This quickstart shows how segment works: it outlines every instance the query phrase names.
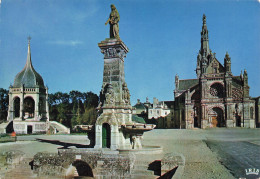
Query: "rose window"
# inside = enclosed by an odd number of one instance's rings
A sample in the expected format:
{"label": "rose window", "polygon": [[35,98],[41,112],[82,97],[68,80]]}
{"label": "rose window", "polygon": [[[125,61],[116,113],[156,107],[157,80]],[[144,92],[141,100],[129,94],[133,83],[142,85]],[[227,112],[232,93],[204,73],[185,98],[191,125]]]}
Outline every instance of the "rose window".
{"label": "rose window", "polygon": [[216,83],[212,85],[211,85],[210,89],[210,93],[212,96],[222,98],[223,96],[223,86],[221,84],[217,83]]}

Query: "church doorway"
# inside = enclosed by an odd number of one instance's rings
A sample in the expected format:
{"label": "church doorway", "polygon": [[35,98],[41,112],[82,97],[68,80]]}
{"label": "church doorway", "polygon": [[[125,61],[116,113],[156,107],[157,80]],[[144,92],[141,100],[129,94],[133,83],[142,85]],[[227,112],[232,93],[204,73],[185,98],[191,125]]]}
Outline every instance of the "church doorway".
{"label": "church doorway", "polygon": [[103,123],[102,128],[102,148],[110,148],[111,132],[110,133],[111,129],[111,128],[109,124],[107,123]]}
{"label": "church doorway", "polygon": [[222,109],[218,107],[215,107],[211,110],[213,111],[212,120],[212,126],[215,127],[226,127],[226,122],[224,118],[223,110]]}
{"label": "church doorway", "polygon": [[17,96],[14,100],[13,104],[14,106],[13,105],[14,109],[14,117],[16,118],[20,117],[20,98],[18,97]]}
{"label": "church doorway", "polygon": [[32,97],[26,97],[24,100],[24,117],[25,119],[29,118],[33,118],[34,116],[35,103]]}
{"label": "church doorway", "polygon": [[33,128],[32,130],[32,125],[28,125],[27,128],[27,134],[32,134]]}
{"label": "church doorway", "polygon": [[93,173],[91,168],[86,162],[79,160],[77,161],[75,161],[72,165],[76,168],[74,174],[74,178],[86,178],[84,177],[88,178],[93,177]]}

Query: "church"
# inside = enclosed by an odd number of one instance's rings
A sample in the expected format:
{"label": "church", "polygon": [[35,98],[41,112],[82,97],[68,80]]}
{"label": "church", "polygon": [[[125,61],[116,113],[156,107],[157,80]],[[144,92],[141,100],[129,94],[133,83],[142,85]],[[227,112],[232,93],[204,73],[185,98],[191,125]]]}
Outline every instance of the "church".
{"label": "church", "polygon": [[182,128],[192,128],[199,127],[197,128],[220,127],[238,127],[255,128],[255,101],[249,95],[248,75],[246,70],[238,76],[232,75],[231,64],[231,58],[227,52],[224,59],[224,65],[222,65],[214,53],[213,54],[209,47],[209,36],[206,21],[206,16],[203,14],[203,22],[201,34],[201,47],[198,54],[197,59],[196,71],[197,77],[196,79],[179,79],[178,75],[175,76],[175,85],[174,96],[175,100],[174,104],[174,121]]}

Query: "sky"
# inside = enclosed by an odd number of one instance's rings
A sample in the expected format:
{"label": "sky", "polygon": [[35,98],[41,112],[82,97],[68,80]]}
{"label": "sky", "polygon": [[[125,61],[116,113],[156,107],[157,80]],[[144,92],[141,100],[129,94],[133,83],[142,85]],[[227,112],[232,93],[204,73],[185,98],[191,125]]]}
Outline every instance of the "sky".
{"label": "sky", "polygon": [[197,77],[195,72],[197,56],[200,46],[200,36],[203,14],[207,15],[207,25],[209,32],[209,45],[211,50],[216,53],[216,57],[223,65],[225,54],[227,50],[231,58],[233,75],[237,76],[246,68],[249,77],[250,95],[254,97],[259,96],[260,82],[259,78],[260,56],[260,2],[255,0],[154,0],[43,0],[0,0],[0,88],[8,89],[13,82],[16,74],[22,70],[26,62],[27,54],[27,37],[31,35],[31,46],[32,62],[35,69],[43,78],[49,89],[49,93],[66,92],[73,90],[84,92],[91,91],[99,95],[102,86],[103,66],[103,57],[97,44],[109,36],[109,25],[104,25],[110,13],[110,4],[115,4],[120,15],[119,32],[121,39],[128,47],[130,51],[125,59],[125,77],[131,96],[132,106],[136,103],[137,99],[144,101],[147,96],[152,103],[153,97],[166,101],[174,99],[174,78],[177,73],[180,79],[192,79]]}

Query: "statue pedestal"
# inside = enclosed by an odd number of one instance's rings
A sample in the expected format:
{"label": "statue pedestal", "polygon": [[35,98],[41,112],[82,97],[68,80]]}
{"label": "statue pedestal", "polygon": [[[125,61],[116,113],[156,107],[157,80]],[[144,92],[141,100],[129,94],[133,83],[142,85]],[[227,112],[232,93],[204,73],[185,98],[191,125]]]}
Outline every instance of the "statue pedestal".
{"label": "statue pedestal", "polygon": [[[136,126],[137,123],[132,122],[132,108],[130,102],[130,94],[125,81],[124,64],[124,59],[129,50],[122,40],[118,39],[106,39],[98,44],[104,56],[104,62],[103,81],[102,88],[100,94],[100,105],[99,109],[101,113],[96,122],[95,127],[95,149],[106,148],[110,148],[111,150],[124,149],[133,149],[133,138],[137,138],[137,135],[141,136],[143,132],[140,134],[140,130],[132,130],[132,126]],[[141,144],[138,137],[138,143],[135,144],[136,148],[142,148]],[[131,126],[130,131],[125,130],[125,126]],[[146,126],[141,126],[141,128],[146,128]]]}

